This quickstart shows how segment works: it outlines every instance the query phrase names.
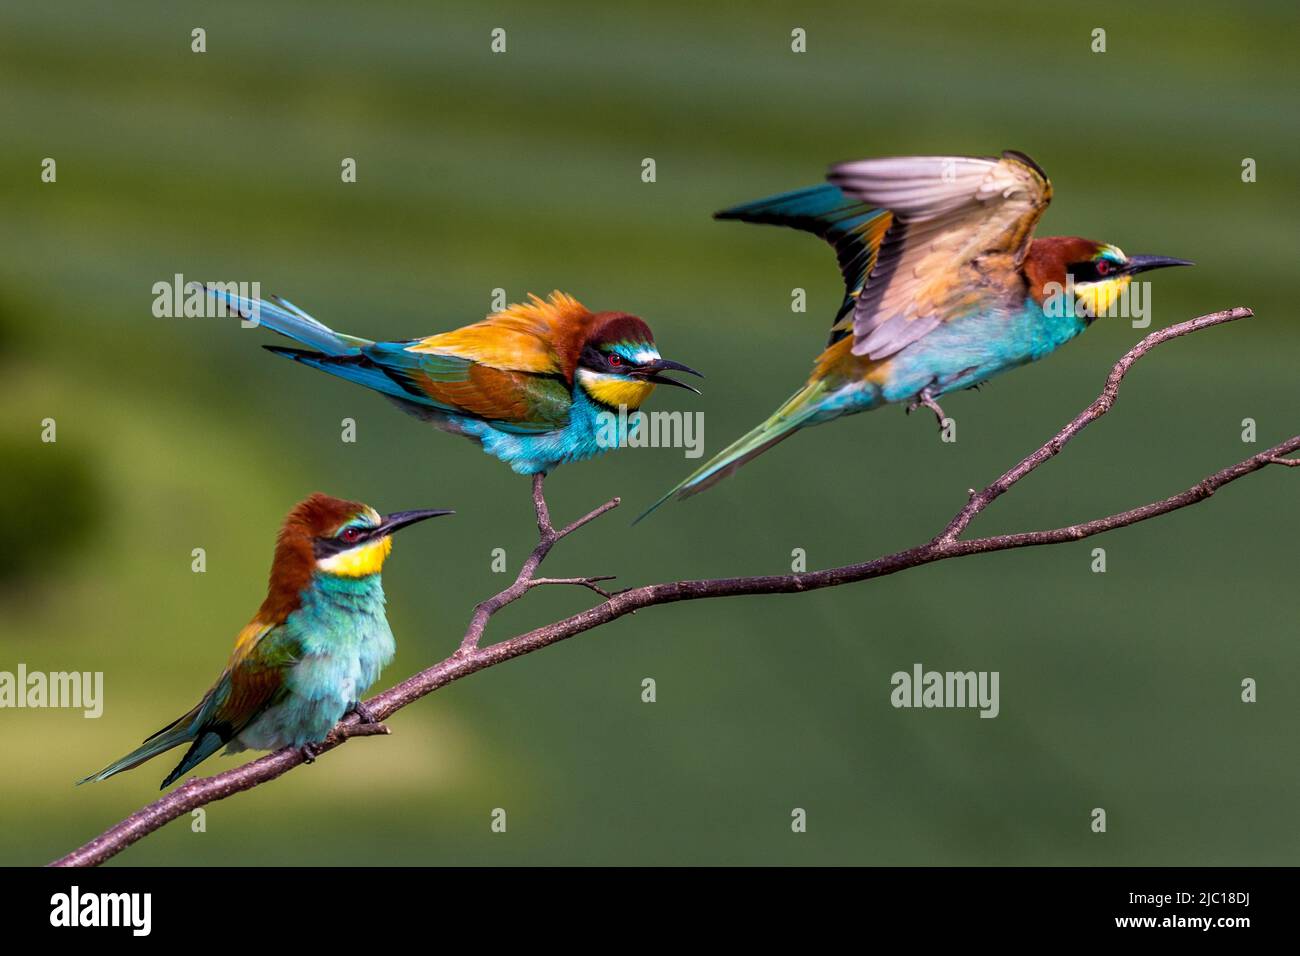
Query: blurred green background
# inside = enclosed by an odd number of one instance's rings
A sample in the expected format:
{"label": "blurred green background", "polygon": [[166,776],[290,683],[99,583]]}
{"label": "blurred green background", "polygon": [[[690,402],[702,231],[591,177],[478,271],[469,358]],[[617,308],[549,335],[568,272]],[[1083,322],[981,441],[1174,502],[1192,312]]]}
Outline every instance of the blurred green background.
{"label": "blurred green background", "polygon": [[[151,286],[172,277],[258,281],[339,329],[384,339],[441,331],[482,317],[497,286],[514,298],[563,287],[593,307],[633,310],[651,321],[664,353],[707,372],[703,398],[661,390],[651,407],[704,410],[709,453],[771,411],[803,378],[841,293],[830,251],[799,233],[711,222],[712,209],[818,181],[830,161],[882,154],[1027,151],[1052,174],[1057,197],[1041,228],[1198,261],[1198,268],[1154,274],[1154,328],[1241,303],[1258,317],[1167,345],[1136,368],[1114,413],[984,515],[977,533],[1065,524],[1159,498],[1296,431],[1299,324],[1294,306],[1298,10],[1289,1],[1209,10],[1178,4],[822,4],[573,4],[237,3],[6,4],[0,16],[0,389],[1,669],[105,671],[105,713],[0,710],[0,864],[41,864],[154,798],[168,758],[91,788],[71,785],[189,707],[222,667],[234,635],[260,602],[277,522],[296,500],[317,488],[391,509],[449,505],[460,514],[402,538],[384,576],[400,650],[384,687],[451,652],[473,603],[506,583],[490,570],[492,548],[506,548],[512,575],[534,539],[525,482],[470,446],[400,415],[375,395],[263,353],[273,335],[216,319],[154,319]],[[268,786],[209,807],[204,834],[179,821],[118,857],[123,864],[637,863],[1284,864],[1299,851],[1295,601],[1296,474],[1279,468],[1249,478],[1193,509],[1084,543],[962,560],[832,592],[659,607],[451,686],[394,717],[392,738],[359,741]],[[960,440],[941,445],[931,421],[890,409],[805,433],[714,490],[629,529],[631,517],[694,466],[677,450],[629,450],[555,474],[549,498],[561,518],[618,493],[626,508],[556,549],[551,574],[618,573],[621,583],[788,570],[795,547],[817,568],[863,559],[929,539],[965,497],[1048,436],[1095,395],[1113,361],[1143,333],[1110,319],[1050,360],[946,401]],[[892,709],[889,676],[919,661],[931,669],[1001,671],[1001,715]],[[491,627],[498,639],[589,605],[589,593],[556,588],[507,609]],[[1259,680],[1259,703],[1239,702],[1242,678]],[[790,314],[793,287],[808,289],[808,314]],[[507,29],[508,53],[489,53],[491,28]],[[1108,833],[1089,832],[1091,808],[1107,808]],[[358,182],[340,182],[341,158],[357,158]],[[357,443],[339,442],[341,418],[358,421]],[[508,810],[508,833],[489,832],[494,807]],[[207,53],[190,52],[191,28],[207,29]],[[1258,422],[1259,445],[1242,444],[1242,419]],[[57,184],[40,182],[42,158],[57,159]],[[807,30],[808,53],[790,52],[792,28]],[[808,833],[791,833],[793,807],[807,809]],[[1090,573],[1095,546],[1107,549],[1108,573]],[[1258,183],[1242,184],[1242,158],[1258,161]],[[192,548],[207,549],[207,573],[190,571]],[[1107,29],[1107,53],[1089,51],[1094,27]],[[57,444],[39,441],[45,417],[58,421]],[[657,680],[658,703],[640,702],[644,677]],[[656,158],[657,183],[640,181],[642,158]]]}

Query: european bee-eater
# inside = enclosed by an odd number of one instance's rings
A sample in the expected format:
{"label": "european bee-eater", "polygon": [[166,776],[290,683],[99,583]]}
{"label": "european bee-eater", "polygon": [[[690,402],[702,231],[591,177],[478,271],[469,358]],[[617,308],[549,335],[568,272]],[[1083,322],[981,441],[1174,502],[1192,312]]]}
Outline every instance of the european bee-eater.
{"label": "european bee-eater", "polygon": [[532,295],[528,304],[515,304],[476,323],[421,339],[376,342],[332,331],[284,299],[252,300],[209,286],[209,292],[241,314],[307,346],[311,350],[266,346],[270,351],[378,391],[403,410],[443,430],[470,438],[522,475],[546,473],[559,464],[590,458],[623,443],[641,419],[617,413],[637,411],[659,383],[699,391],[662,373],[673,370],[700,375],[686,365],[661,358],[649,326],[637,316],[621,312],[591,312],[573,297],[556,290],[545,300]]}
{"label": "european bee-eater", "polygon": [[1033,237],[1033,230],[1051,199],[1052,187],[1044,171],[1025,154],[1007,150],[1000,158],[922,157],[871,159],[832,166],[828,184],[806,188],[717,212],[715,218],[784,225],[817,235],[835,247],[846,290],[828,341],[805,384],[761,424],[723,450],[656,503],[701,492],[799,429],[891,403],[909,402],[908,412],[923,404],[944,421],[937,396],[975,386],[1004,371],[1044,357],[1083,331],[1116,303],[1136,273],[1191,262],[1159,256],[1127,256],[1115,246],[1079,237]]}
{"label": "european bee-eater", "polygon": [[279,533],[266,598],[251,622],[240,632],[225,671],[194,708],[147,739],[141,747],[81,781],[100,780],[135,767],[161,753],[187,743],[189,747],[179,764],[161,783],[163,789],[224,745],[228,754],[248,749],[270,750],[290,746],[305,748],[308,756],[345,714],[355,711],[370,720],[360,700],[395,654],[395,641],[386,618],[380,570],[392,547],[391,536],[398,530],[428,518],[454,513],[446,510],[405,511],[382,516],[369,506],[316,493],[293,507]]}

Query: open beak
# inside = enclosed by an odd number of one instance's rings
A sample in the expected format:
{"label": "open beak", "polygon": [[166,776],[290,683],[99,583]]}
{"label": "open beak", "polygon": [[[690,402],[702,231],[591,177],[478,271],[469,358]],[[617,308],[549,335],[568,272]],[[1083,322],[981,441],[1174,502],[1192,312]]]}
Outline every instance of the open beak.
{"label": "open beak", "polygon": [[1195,263],[1183,259],[1160,256],[1142,255],[1129,256],[1124,271],[1130,274],[1134,274],[1154,269],[1175,266],[1191,266]]}
{"label": "open beak", "polygon": [[379,536],[390,535],[401,529],[430,518],[455,514],[453,510],[412,510],[392,513],[385,516],[376,530]]}
{"label": "open beak", "polygon": [[658,374],[666,370],[675,370],[684,372],[703,378],[703,374],[681,363],[663,359],[659,359],[638,367],[637,374],[642,376],[648,381],[658,384],[677,386],[691,391],[697,394],[701,394],[699,390],[685,383],[660,374]]}

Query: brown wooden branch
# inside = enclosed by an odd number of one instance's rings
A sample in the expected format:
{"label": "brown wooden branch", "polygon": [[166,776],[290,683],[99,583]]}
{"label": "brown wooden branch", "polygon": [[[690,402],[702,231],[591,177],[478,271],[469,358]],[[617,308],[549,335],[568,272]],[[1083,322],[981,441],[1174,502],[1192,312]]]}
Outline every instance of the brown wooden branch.
{"label": "brown wooden branch", "polygon": [[957,539],[977,514],[1018,482],[1045,462],[1058,454],[1071,439],[1090,424],[1104,416],[1112,408],[1123,380],[1133,365],[1155,347],[1171,339],[1209,327],[1233,321],[1253,315],[1250,309],[1240,307],[1206,315],[1151,333],[1145,337],[1115,364],[1099,396],[1053,437],[981,491],[970,490],[968,502],[934,541],[948,543]]}
{"label": "brown wooden branch", "polygon": [[538,530],[539,542],[524,562],[514,583],[476,606],[458,651],[461,656],[473,654],[478,647],[489,620],[497,611],[521,597],[537,585],[568,584],[585,586],[607,598],[610,594],[598,586],[597,582],[614,579],[609,575],[584,578],[563,579],[537,578],[535,572],[557,542],[619,505],[620,498],[612,499],[566,526],[557,530],[552,524],[544,494],[544,474],[533,475],[532,492]]}
{"label": "brown wooden branch", "polygon": [[[413,702],[462,677],[540,649],[651,606],[705,598],[800,592],[864,581],[943,560],[990,552],[1074,541],[1148,520],[1206,500],[1222,487],[1273,464],[1295,467],[1300,460],[1286,457],[1300,451],[1300,434],[1216,472],[1168,498],[1084,522],[1052,529],[965,539],[961,534],[990,503],[1059,452],[1078,432],[1113,408],[1122,380],[1135,362],[1158,345],[1185,334],[1250,316],[1250,309],[1238,308],[1200,317],[1147,335],[1114,365],[1100,396],[1055,436],[982,490],[970,490],[967,502],[940,533],[925,544],[857,564],[810,572],[651,584],[617,592],[586,611],[494,644],[479,646],[490,616],[537,585],[556,583],[579,584],[603,594],[595,583],[606,578],[544,579],[534,573],[556,542],[618,506],[616,498],[558,531],[552,526],[539,475],[532,485],[540,540],[512,585],[476,607],[460,647],[450,657],[365,702],[371,715],[381,721]],[[52,864],[58,866],[98,865],[168,822],[202,806],[274,779],[304,762],[300,749],[283,749],[224,773],[188,781]],[[324,754],[352,737],[388,732],[382,724],[362,724],[351,714],[336,727],[319,751]]]}

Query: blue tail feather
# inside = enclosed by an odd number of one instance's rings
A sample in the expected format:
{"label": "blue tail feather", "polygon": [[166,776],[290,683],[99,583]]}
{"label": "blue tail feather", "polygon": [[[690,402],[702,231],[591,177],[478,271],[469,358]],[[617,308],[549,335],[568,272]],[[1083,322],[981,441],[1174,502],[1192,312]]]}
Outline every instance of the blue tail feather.
{"label": "blue tail feather", "polygon": [[254,320],[272,330],[328,355],[356,354],[361,346],[373,344],[368,340],[335,332],[286,300],[272,295],[269,300],[251,299],[215,285],[208,285],[207,292],[215,299],[246,320]]}
{"label": "blue tail feather", "polygon": [[161,753],[194,740],[195,731],[194,711],[147,739],[140,747],[101,770],[78,781],[78,785],[93,781],[101,781],[116,774],[136,767]]}
{"label": "blue tail feather", "polygon": [[360,354],[335,356],[294,348],[268,345],[263,347],[270,352],[356,383],[389,396],[428,404],[432,403],[428,397],[402,385],[381,367]]}
{"label": "blue tail feather", "polygon": [[159,789],[164,789],[225,744],[226,740],[214,731],[209,731],[196,738],[180,762],[168,775],[162,782]]}

